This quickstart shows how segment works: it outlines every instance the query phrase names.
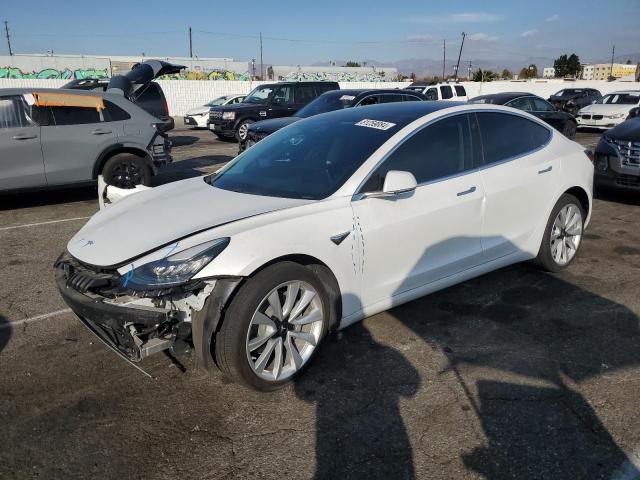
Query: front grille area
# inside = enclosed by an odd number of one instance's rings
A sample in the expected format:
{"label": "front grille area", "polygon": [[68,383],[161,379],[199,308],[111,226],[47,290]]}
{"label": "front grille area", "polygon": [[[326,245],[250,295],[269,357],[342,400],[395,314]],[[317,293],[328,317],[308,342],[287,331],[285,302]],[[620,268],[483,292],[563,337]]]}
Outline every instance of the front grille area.
{"label": "front grille area", "polygon": [[120,275],[115,271],[98,271],[88,267],[69,255],[66,255],[56,263],[55,267],[63,269],[68,286],[81,293],[94,292],[105,288],[106,287],[117,285]]}
{"label": "front grille area", "polygon": [[591,119],[591,115],[589,114],[582,114],[581,117],[582,119],[586,119],[587,120]]}
{"label": "front grille area", "polygon": [[621,165],[625,167],[640,168],[640,141],[612,140],[612,143],[615,147],[620,158]]}
{"label": "front grille area", "polygon": [[601,120],[603,119],[603,115],[593,115],[592,118],[594,120]]}
{"label": "front grille area", "polygon": [[210,111],[210,119],[221,119],[224,112],[220,111],[212,110],[214,111]]}
{"label": "front grille area", "polygon": [[621,186],[630,187],[640,188],[640,176],[627,175],[621,174],[616,177],[616,184]]}

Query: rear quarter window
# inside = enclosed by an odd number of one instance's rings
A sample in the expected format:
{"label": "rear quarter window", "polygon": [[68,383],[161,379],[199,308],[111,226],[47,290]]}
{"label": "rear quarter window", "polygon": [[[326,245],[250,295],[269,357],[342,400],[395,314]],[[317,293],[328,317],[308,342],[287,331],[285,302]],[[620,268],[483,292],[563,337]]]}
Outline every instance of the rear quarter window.
{"label": "rear quarter window", "polygon": [[130,119],[131,117],[128,112],[111,102],[105,100],[105,110],[103,111],[104,121],[108,122],[121,121]]}
{"label": "rear quarter window", "polygon": [[457,96],[467,96],[465,88],[462,86],[454,86],[455,91]]}
{"label": "rear quarter window", "polygon": [[482,138],[485,165],[492,164],[529,153],[545,145],[552,134],[546,127],[520,116],[503,113],[491,112],[477,112],[477,117]]}

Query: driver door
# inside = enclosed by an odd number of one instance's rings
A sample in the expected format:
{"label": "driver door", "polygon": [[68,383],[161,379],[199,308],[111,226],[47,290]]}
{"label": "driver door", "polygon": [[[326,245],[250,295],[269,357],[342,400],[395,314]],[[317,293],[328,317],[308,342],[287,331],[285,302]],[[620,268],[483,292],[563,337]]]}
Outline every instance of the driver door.
{"label": "driver door", "polygon": [[[477,167],[480,160],[475,152],[480,152],[478,130],[474,117],[467,114],[460,114],[445,118],[423,128],[404,141],[370,176],[352,202],[355,232],[359,239],[362,258],[359,268],[362,277],[361,300],[364,307],[381,302],[389,302],[393,297],[471,268],[479,264],[482,258],[482,247],[480,235],[482,227],[484,190]],[[392,198],[377,198],[365,194],[381,190],[386,173],[391,170],[409,171],[416,177],[418,185],[415,191]]]}
{"label": "driver door", "polygon": [[275,89],[271,97],[269,109],[269,118],[292,116],[297,109],[296,107],[294,95],[294,87],[291,85],[284,85]]}

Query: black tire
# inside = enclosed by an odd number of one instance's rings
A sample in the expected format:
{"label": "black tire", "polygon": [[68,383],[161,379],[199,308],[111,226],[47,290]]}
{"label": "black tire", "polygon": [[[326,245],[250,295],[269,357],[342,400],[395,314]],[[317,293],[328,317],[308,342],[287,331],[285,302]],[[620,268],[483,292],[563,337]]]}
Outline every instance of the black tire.
{"label": "black tire", "polygon": [[577,123],[571,120],[570,120],[565,123],[562,134],[563,133],[568,139],[574,139],[575,136],[577,131]]}
{"label": "black tire", "polygon": [[581,232],[584,228],[585,212],[579,200],[573,195],[565,193],[560,198],[554,207],[548,220],[543,237],[535,263],[542,269],[549,272],[558,272],[569,266],[577,256],[581,244],[580,240],[576,251],[572,258],[565,264],[561,265],[554,260],[551,249],[551,234],[554,223],[560,211],[568,205],[574,205],[579,211],[581,215]]}
{"label": "black tire", "polygon": [[107,160],[102,169],[102,174],[106,183],[121,188],[129,189],[141,184],[146,186],[150,186],[152,177],[152,172],[144,159],[135,155],[126,153],[115,155]]}
{"label": "black tire", "polygon": [[[268,267],[246,281],[237,292],[225,313],[221,327],[215,335],[215,357],[216,363],[225,376],[235,382],[260,391],[269,391],[277,389],[292,381],[306,369],[313,360],[328,329],[330,318],[331,306],[326,288],[317,275],[309,268],[293,262],[281,262]],[[247,355],[247,339],[252,317],[269,292],[283,283],[297,280],[302,281],[311,285],[318,294],[322,303],[323,315],[321,335],[310,357],[302,367],[290,377],[279,381],[268,381],[258,376],[251,367]]]}
{"label": "black tire", "polygon": [[247,119],[242,121],[237,125],[235,133],[235,139],[239,142],[246,140],[246,133],[244,133],[244,138],[241,133],[242,132],[251,124],[255,122],[251,119]]}

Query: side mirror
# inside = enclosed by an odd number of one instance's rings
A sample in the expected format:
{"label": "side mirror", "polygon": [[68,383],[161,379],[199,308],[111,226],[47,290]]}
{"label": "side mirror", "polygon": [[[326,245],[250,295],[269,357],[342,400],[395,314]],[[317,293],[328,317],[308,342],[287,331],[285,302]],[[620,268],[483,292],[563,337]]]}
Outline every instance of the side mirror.
{"label": "side mirror", "polygon": [[411,192],[415,190],[417,186],[417,182],[414,175],[412,173],[405,171],[391,170],[386,174],[383,189],[383,194],[396,195]]}
{"label": "side mirror", "polygon": [[640,117],[640,107],[635,107],[630,110],[627,118],[633,118]]}

